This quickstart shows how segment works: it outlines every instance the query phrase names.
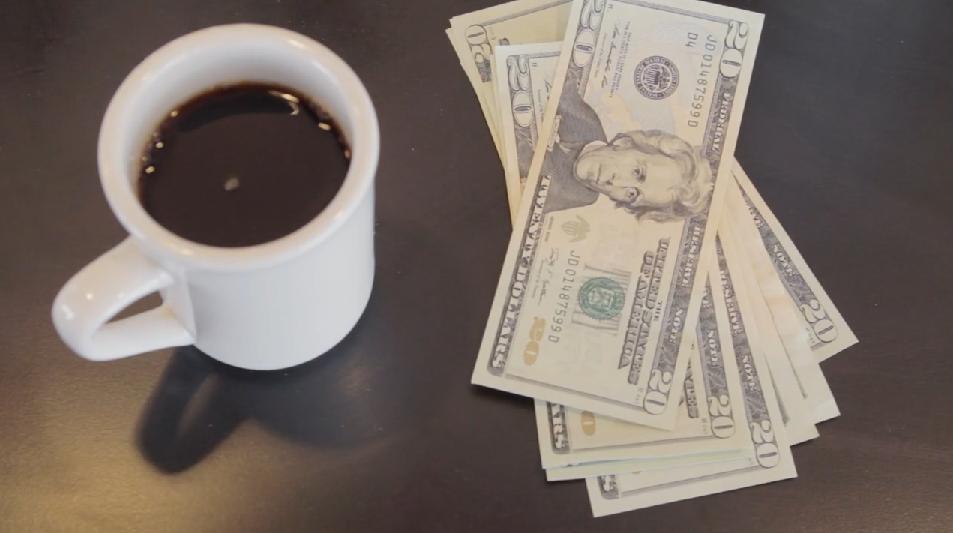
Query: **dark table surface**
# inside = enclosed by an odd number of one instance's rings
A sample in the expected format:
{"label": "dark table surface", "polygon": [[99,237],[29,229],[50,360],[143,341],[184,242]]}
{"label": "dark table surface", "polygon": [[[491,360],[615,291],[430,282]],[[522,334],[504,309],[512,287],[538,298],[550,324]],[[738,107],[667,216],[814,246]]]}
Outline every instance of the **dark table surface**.
{"label": "dark table surface", "polygon": [[[944,0],[806,0],[721,2],[766,13],[766,23],[737,154],[862,342],[822,365],[843,415],[819,427],[822,438],[794,449],[799,479],[593,520],[583,483],[547,484],[540,468],[531,401],[471,387],[470,376],[510,231],[501,169],[475,97],[443,32],[451,16],[491,5],[493,0],[300,0],[130,1],[4,0],[0,6],[0,532],[507,531],[731,532],[953,532],[953,404],[949,390],[951,374],[953,271],[953,33],[953,4]],[[156,47],[190,30],[241,20],[284,26],[321,40],[349,62],[365,82],[378,109],[383,141],[378,183],[377,282],[367,313],[351,336],[334,351],[289,372],[258,374],[226,368],[187,348],[98,364],[79,359],[61,343],[49,321],[51,300],[68,276],[125,237],[99,190],[95,157],[98,126],[109,98],[131,68]]]}

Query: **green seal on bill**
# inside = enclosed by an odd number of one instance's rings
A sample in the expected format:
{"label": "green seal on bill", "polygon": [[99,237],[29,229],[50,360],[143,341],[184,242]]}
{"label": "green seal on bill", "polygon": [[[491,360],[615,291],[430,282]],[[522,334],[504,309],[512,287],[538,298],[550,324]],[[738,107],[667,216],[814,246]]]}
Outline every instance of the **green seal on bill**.
{"label": "green seal on bill", "polygon": [[623,308],[625,299],[625,291],[619,283],[609,278],[603,277],[589,279],[581,288],[578,297],[579,304],[585,314],[590,317],[597,320],[608,320],[618,315]]}

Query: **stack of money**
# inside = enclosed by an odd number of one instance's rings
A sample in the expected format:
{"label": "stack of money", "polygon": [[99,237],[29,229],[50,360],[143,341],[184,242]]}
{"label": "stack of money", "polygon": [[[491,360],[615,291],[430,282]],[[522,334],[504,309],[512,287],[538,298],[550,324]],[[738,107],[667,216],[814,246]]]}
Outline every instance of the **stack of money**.
{"label": "stack of money", "polygon": [[472,379],[476,384],[534,398],[542,463],[549,481],[585,479],[593,513],[600,516],[796,477],[791,447],[819,436],[815,425],[840,415],[819,363],[858,341],[733,155],[763,23],[760,14],[689,0],[520,0],[452,18],[447,34],[474,89],[502,162],[514,229]]}

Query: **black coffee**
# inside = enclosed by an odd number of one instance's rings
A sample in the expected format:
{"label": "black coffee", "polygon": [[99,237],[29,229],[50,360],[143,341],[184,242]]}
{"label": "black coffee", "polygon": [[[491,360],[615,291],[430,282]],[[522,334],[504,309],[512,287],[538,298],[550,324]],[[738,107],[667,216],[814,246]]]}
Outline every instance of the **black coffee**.
{"label": "black coffee", "polygon": [[302,96],[280,87],[250,84],[219,89],[200,95],[171,113],[161,124],[144,152],[139,182],[140,199],[147,212],[160,224],[177,235],[194,242],[219,247],[240,247],[258,245],[286,236],[310,222],[331,202],[343,183],[349,166],[350,153],[336,124],[322,110]]}

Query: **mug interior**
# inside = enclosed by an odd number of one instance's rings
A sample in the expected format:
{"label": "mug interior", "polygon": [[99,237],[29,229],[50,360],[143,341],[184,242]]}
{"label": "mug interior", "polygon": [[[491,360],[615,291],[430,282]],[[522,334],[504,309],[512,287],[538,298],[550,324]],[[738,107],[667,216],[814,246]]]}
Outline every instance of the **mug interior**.
{"label": "mug interior", "polygon": [[[317,244],[344,222],[360,200],[371,192],[379,151],[378,127],[373,107],[365,89],[351,69],[338,57],[322,45],[291,31],[267,26],[242,24],[209,28],[176,39],[150,55],[126,78],[111,102],[102,125],[99,142],[99,161],[101,180],[109,203],[125,227],[148,248],[165,259],[198,267],[231,270],[253,268],[273,264]],[[249,82],[277,85],[291,89],[311,99],[331,115],[340,127],[351,152],[348,174],[334,199],[315,219],[293,233],[265,244],[246,248],[217,248],[188,241],[164,229],[145,212],[138,200],[137,187],[142,155],[157,126],[174,110],[194,97],[216,88]]]}

